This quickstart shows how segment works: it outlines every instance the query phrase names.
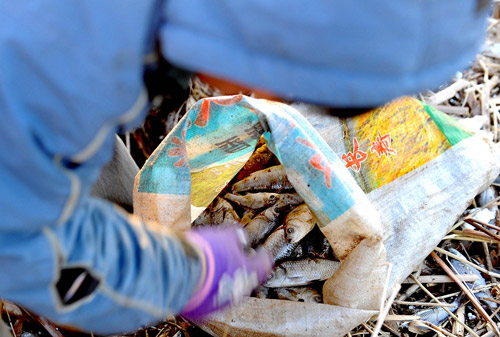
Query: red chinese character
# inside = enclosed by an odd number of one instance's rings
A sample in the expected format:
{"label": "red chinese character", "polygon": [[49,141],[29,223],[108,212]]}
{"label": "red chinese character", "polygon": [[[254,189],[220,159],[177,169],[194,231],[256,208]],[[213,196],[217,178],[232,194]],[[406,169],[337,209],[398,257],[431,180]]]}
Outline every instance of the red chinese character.
{"label": "red chinese character", "polygon": [[367,159],[367,153],[363,152],[364,151],[359,150],[359,145],[357,140],[355,136],[353,139],[353,152],[348,152],[347,155],[343,154],[341,158],[346,162],[345,168],[351,168],[354,172],[359,172],[361,165],[361,163]]}
{"label": "red chinese character", "polygon": [[171,143],[175,145],[168,149],[167,153],[169,157],[180,157],[173,165],[180,168],[186,164],[186,156],[187,158],[186,149],[185,139],[186,137],[186,130],[182,130],[182,139],[176,136],[172,137],[171,142]]}
{"label": "red chinese character", "polygon": [[210,106],[211,102],[216,103],[214,104],[225,106],[229,106],[240,102],[243,98],[242,94],[230,97],[226,98],[205,98],[203,101],[198,115],[194,122],[195,125],[199,127],[205,127],[208,123],[210,116]]}
{"label": "red chinese character", "polygon": [[325,184],[327,188],[331,188],[332,170],[329,162],[322,155],[314,144],[310,141],[301,137],[297,137],[297,141],[302,144],[312,149],[317,152],[309,159],[309,164],[315,169],[319,171],[323,172],[324,176]]}
{"label": "red chinese character", "polygon": [[388,133],[383,136],[382,137],[380,133],[378,130],[378,134],[376,138],[376,141],[372,141],[371,147],[370,149],[371,153],[376,152],[379,158],[384,154],[387,158],[389,154],[393,154],[395,155],[398,153],[393,149],[391,149],[391,138],[390,133]]}

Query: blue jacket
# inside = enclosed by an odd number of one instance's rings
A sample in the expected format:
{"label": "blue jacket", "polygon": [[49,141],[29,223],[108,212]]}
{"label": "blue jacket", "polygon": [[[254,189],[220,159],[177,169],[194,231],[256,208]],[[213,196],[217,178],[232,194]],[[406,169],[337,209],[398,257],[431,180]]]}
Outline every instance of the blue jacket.
{"label": "blue jacket", "polygon": [[[198,260],[186,253],[182,240],[173,233],[158,233],[112,204],[89,196],[89,189],[100,173],[100,169],[112,156],[114,133],[141,120],[148,105],[147,95],[143,85],[144,57],[152,50],[154,31],[158,22],[158,2],[150,0],[135,1],[125,0],[45,1],[7,1],[0,1],[0,250],[0,297],[16,302],[57,322],[104,333],[129,331],[165,318],[180,311],[189,298],[199,279],[200,273]],[[89,294],[73,293],[80,283]]]}
{"label": "blue jacket", "polygon": [[483,35],[485,11],[476,0],[335,1],[269,0],[242,1],[190,0],[89,0],[55,1],[41,0],[19,1],[0,0],[0,297],[19,303],[58,322],[104,333],[132,330],[179,312],[188,300],[199,277],[199,263],[177,234],[157,231],[105,201],[89,196],[89,189],[98,176],[100,168],[112,157],[113,133],[138,123],[149,103],[142,79],[146,59],[153,47],[155,38],[159,37],[164,55],[172,62],[191,70],[200,70],[278,92],[286,97],[333,105],[374,105],[400,95],[440,84],[471,60]]}
{"label": "blue jacket", "polygon": [[341,107],[350,106],[373,107],[405,94],[413,94],[426,89],[434,89],[450,80],[455,73],[466,67],[473,58],[482,42],[485,29],[488,0],[401,0],[359,0],[339,1],[317,0],[305,3],[299,0],[267,0],[237,1],[203,0],[171,0],[166,2],[165,21],[161,31],[164,51],[169,60],[181,66],[268,90],[289,99]]}

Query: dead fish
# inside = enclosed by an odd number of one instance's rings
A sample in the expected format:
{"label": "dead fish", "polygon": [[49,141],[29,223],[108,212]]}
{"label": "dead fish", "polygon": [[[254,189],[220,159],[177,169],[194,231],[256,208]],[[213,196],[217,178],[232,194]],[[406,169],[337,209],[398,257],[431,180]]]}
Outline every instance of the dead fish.
{"label": "dead fish", "polygon": [[259,191],[277,191],[289,189],[293,188],[287,177],[284,169],[282,165],[276,165],[253,173],[249,176],[235,183],[232,187],[232,192]]}
{"label": "dead fish", "polygon": [[246,226],[258,213],[258,211],[253,209],[246,209],[244,213],[242,215],[240,222],[243,226]]}
{"label": "dead fish", "polygon": [[298,259],[303,258],[305,257],[304,252],[304,250],[301,244],[299,242],[299,244],[293,252],[291,253],[290,258],[291,259]]}
{"label": "dead fish", "polygon": [[260,146],[256,148],[254,152],[239,172],[236,178],[238,181],[246,177],[255,172],[263,169],[270,165],[268,164],[277,160],[273,153],[269,149],[265,143]]}
{"label": "dead fish", "polygon": [[298,202],[296,204],[284,202],[280,200],[279,202],[261,212],[247,224],[245,228],[248,234],[251,246],[255,245],[271,232],[284,217],[287,211],[295,206]]}
{"label": "dead fish", "polygon": [[298,205],[301,203],[303,203],[303,199],[302,198],[299,194],[295,193],[282,193],[284,194],[279,194],[279,202],[282,202],[287,204],[291,204],[294,206]]}
{"label": "dead fish", "polygon": [[[434,307],[434,308],[422,310],[413,314],[422,318],[418,321],[407,322],[402,324],[403,327],[407,327],[411,332],[418,334],[423,334],[429,332],[430,328],[426,325],[421,323],[421,321],[429,322],[437,326],[441,325],[445,321],[449,318],[449,313],[442,307]],[[452,303],[454,307],[447,307],[448,310],[453,313],[457,310],[460,304],[460,296]]]}
{"label": "dead fish", "polygon": [[192,226],[194,227],[205,226],[210,225],[212,221],[211,218],[211,209],[208,207],[193,221]]}
{"label": "dead fish", "polygon": [[[489,186],[489,187],[480,193],[477,198],[477,204],[479,207],[483,207],[494,200],[497,196],[496,190],[493,186]],[[492,206],[490,209],[495,211],[498,210],[498,206]]]}
{"label": "dead fish", "polygon": [[233,206],[226,200],[219,197],[211,203],[197,218],[193,223],[193,227],[200,226],[210,226],[219,225],[225,222],[239,222],[240,218],[233,208]]}
{"label": "dead fish", "polygon": [[257,193],[248,193],[244,195],[241,195],[229,193],[225,194],[224,198],[238,205],[246,208],[257,209],[261,209],[265,207],[269,207],[275,204],[278,200],[288,201],[293,200],[294,203],[299,201],[302,202],[302,198],[296,193],[286,193],[282,194],[266,192],[259,192]]}
{"label": "dead fish", "polygon": [[285,230],[285,235],[288,242],[294,243],[298,242],[304,238],[312,229],[316,224],[316,219],[309,208],[306,204],[301,204],[292,210],[286,217],[284,222]]}
{"label": "dead fish", "polygon": [[291,287],[289,288],[275,288],[274,291],[279,299],[286,300],[309,303],[322,303],[322,297],[320,293],[316,289],[309,287]]}
{"label": "dead fish", "polygon": [[[476,208],[472,210],[478,212],[476,213],[471,217],[473,218],[480,221],[493,225],[496,225],[496,212],[497,211],[492,208],[488,208],[480,209]],[[476,228],[472,225],[465,223],[471,227],[467,227],[467,228],[474,229]]]}
{"label": "dead fish", "polygon": [[235,203],[240,206],[249,208],[254,209],[260,209],[265,207],[269,207],[276,203],[279,199],[279,193],[273,193],[261,192],[259,193],[249,193],[244,195],[240,195],[229,193],[225,194],[224,197],[225,199]]}
{"label": "dead fish", "polygon": [[269,291],[270,289],[266,287],[262,286],[260,286],[254,291],[255,297],[262,299],[265,299],[269,297]]}
{"label": "dead fish", "polygon": [[275,264],[276,264],[290,257],[299,244],[300,243],[289,243],[285,238],[285,231],[284,226],[280,226],[267,238],[263,244],[263,247],[269,251],[273,258]]}
{"label": "dead fish", "polygon": [[[454,270],[458,274],[473,274],[479,277],[474,283],[466,282],[467,285],[472,289],[478,288],[486,286],[486,281],[478,270],[459,261],[455,259],[451,258],[449,260]],[[488,290],[482,290],[484,291],[475,292],[474,295],[485,304],[487,305],[489,309],[494,310],[498,308],[498,304],[492,301],[482,300],[482,298],[493,298]],[[451,248],[447,249],[451,253],[466,259],[458,250]]]}
{"label": "dead fish", "polygon": [[211,225],[218,225],[228,221],[234,221],[239,222],[240,219],[238,215],[235,211],[232,205],[226,200],[222,198],[218,197],[216,202],[212,209],[211,216]]}
{"label": "dead fish", "polygon": [[325,280],[331,277],[340,265],[340,262],[323,259],[311,259],[310,258],[292,261],[286,261],[277,266],[275,270],[270,274],[268,279],[264,286],[273,288],[282,287],[292,287],[306,285],[318,280]]}

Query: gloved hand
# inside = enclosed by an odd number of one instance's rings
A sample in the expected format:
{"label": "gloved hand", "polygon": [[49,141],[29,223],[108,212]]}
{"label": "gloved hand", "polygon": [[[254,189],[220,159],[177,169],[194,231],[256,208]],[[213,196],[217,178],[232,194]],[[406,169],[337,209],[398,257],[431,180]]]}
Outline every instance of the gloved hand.
{"label": "gloved hand", "polygon": [[196,320],[225,307],[239,302],[261,283],[265,280],[273,265],[271,257],[264,249],[248,250],[248,237],[246,231],[238,226],[225,226],[216,228],[208,227],[196,229],[186,234],[186,239],[202,251],[202,258],[204,264],[200,281],[197,287],[181,314],[187,318]]}

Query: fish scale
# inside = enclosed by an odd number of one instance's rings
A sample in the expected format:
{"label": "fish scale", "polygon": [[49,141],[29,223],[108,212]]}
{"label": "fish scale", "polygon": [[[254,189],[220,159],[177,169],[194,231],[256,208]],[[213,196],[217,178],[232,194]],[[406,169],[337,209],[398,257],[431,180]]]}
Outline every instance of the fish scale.
{"label": "fish scale", "polygon": [[253,173],[249,176],[235,183],[232,188],[232,192],[237,192],[270,190],[284,190],[293,188],[286,175],[284,168],[280,165],[276,165]]}
{"label": "fish scale", "polygon": [[275,264],[285,259],[290,258],[292,254],[298,246],[299,244],[298,242],[294,243],[288,243],[285,237],[285,231],[284,226],[280,226],[267,238],[263,245],[271,254],[273,258]]}
{"label": "fish scale", "polygon": [[279,299],[289,300],[294,301],[309,303],[322,303],[322,297],[320,293],[316,289],[309,287],[291,287],[289,288],[274,288],[274,291]]}
{"label": "fish scale", "polygon": [[263,286],[274,288],[279,287],[290,287],[306,285],[316,281],[329,279],[340,266],[340,262],[323,259],[300,259],[302,260],[290,261],[286,261],[277,266],[275,270],[271,274],[268,280]]}
{"label": "fish scale", "polygon": [[253,246],[259,242],[275,228],[278,224],[285,216],[287,211],[293,207],[300,202],[293,203],[292,201],[287,202],[283,202],[281,199],[279,202],[259,213],[256,217],[251,220],[245,228],[247,231],[249,237],[250,245]]}
{"label": "fish scale", "polygon": [[[460,261],[454,259],[450,259],[450,263],[454,269],[457,274],[470,274],[476,275],[480,278],[474,283],[466,282],[469,288],[472,289],[478,288],[486,286],[485,280],[479,271],[465,264]],[[486,298],[492,298],[491,294],[486,290],[478,292],[474,294],[480,301],[482,297]],[[497,303],[484,300],[483,302],[492,310],[499,308]],[[453,248],[450,248],[449,251],[454,254],[461,257],[465,260],[466,258],[457,250]]]}

